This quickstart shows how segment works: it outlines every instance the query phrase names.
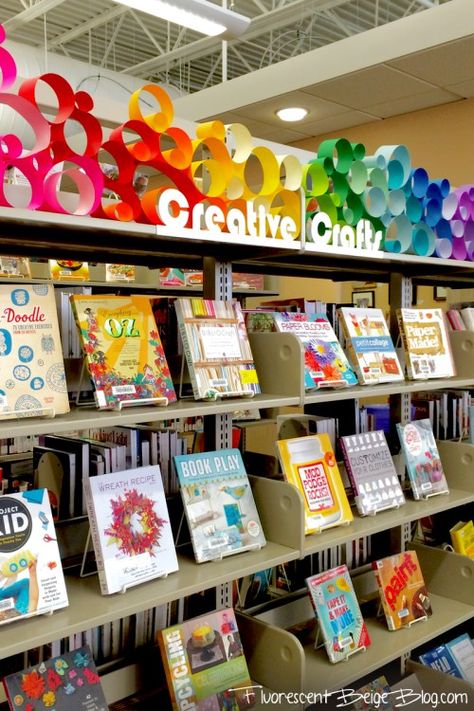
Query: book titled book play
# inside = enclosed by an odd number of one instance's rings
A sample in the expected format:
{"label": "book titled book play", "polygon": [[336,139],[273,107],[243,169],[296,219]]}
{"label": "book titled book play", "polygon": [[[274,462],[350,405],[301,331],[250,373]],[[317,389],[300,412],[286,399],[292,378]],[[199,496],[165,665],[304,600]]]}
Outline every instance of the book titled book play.
{"label": "book titled book play", "polygon": [[148,296],[134,295],[112,296],[71,295],[71,297],[71,304],[79,331],[90,374],[94,385],[97,406],[102,409],[119,407],[122,401],[159,401],[166,397],[164,404],[176,401],[176,395]]}
{"label": "book titled book play", "polygon": [[62,608],[68,606],[68,599],[47,489],[34,489],[20,493],[0,496],[0,624]]}
{"label": "book titled book play", "polygon": [[173,711],[219,711],[227,709],[243,711],[255,704],[255,695],[249,673],[233,609],[227,608],[194,618],[159,631],[157,637],[166,674],[169,692]]}
{"label": "book titled book play", "polygon": [[328,434],[318,434],[276,441],[277,450],[284,476],[288,482],[297,487],[301,493],[303,499],[305,514],[305,534],[311,534],[330,526],[341,525],[352,521],[353,517]]}
{"label": "book titled book play", "polygon": [[442,464],[434,436],[430,420],[425,418],[424,420],[416,420],[405,425],[398,423],[396,426],[414,497],[417,500],[430,495],[444,493],[449,491]]}
{"label": "book titled book play", "polygon": [[431,604],[417,556],[415,551],[407,551],[372,562],[388,627],[391,630],[397,630],[412,623],[419,618],[430,616],[432,612]]}
{"label": "book titled book play", "polygon": [[397,315],[405,356],[408,378],[413,379],[440,378],[453,376],[455,372],[444,315],[442,309],[397,309]]}
{"label": "book titled book play", "polygon": [[356,372],[360,384],[374,384],[395,381],[404,379],[403,374],[387,324],[381,309],[373,308],[366,309],[362,308],[343,307],[338,310],[346,342],[349,359]]}
{"label": "book titled book play", "polygon": [[251,548],[261,547],[265,545],[266,541],[240,451],[236,449],[225,449],[217,451],[175,456],[174,460],[195,557],[198,563],[219,558]]}
{"label": "book titled book play", "polygon": [[20,287],[16,285],[0,285],[0,419],[38,415],[50,415],[61,414],[69,411],[69,405],[56,306],[53,287],[46,284],[34,284]]}
{"label": "book titled book play", "polygon": [[211,399],[221,396],[252,396],[260,391],[257,374],[240,305],[238,302],[195,299],[177,299],[175,303],[176,314],[195,399]]}
{"label": "book titled book play", "polygon": [[84,491],[99,575],[101,591],[103,595],[115,593],[150,579],[164,576],[178,570],[178,565],[160,470],[158,465],[91,477],[84,481]]}
{"label": "book titled book play", "polygon": [[319,623],[319,630],[323,637],[328,656],[331,662],[335,663],[343,660],[361,648],[367,648],[371,642],[353,587],[349,572],[345,564],[324,572],[307,578],[306,582],[314,609]]}
{"label": "book titled book play", "polygon": [[3,683],[11,711],[31,711],[49,709],[56,711],[108,711],[108,707],[90,648],[86,645],[77,649],[47,660],[5,677]]}
{"label": "book titled book play", "polygon": [[391,454],[383,430],[340,437],[340,442],[346,468],[353,490],[358,511],[363,515],[373,514],[381,509],[397,507],[405,503],[405,499],[395,468]]}

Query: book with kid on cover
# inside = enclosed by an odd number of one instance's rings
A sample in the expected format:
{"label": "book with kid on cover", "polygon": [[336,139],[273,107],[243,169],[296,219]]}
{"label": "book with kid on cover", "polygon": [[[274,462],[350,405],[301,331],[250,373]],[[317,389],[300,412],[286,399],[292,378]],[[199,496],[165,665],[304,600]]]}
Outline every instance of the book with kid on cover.
{"label": "book with kid on cover", "polygon": [[408,377],[412,379],[441,378],[456,375],[444,315],[442,309],[397,309],[397,316],[404,350]]}
{"label": "book with kid on cover", "polygon": [[429,418],[422,420],[416,420],[405,425],[398,423],[396,426],[401,445],[414,497],[417,500],[435,494],[448,493],[448,487]]}
{"label": "book with kid on cover", "polygon": [[284,476],[288,481],[299,489],[303,498],[305,513],[305,533],[310,534],[330,526],[346,524],[353,520],[353,515],[347,498],[328,433],[322,433],[308,436],[276,441],[277,450]]}
{"label": "book with kid on cover", "polygon": [[319,630],[323,637],[324,642],[330,661],[334,663],[344,660],[359,649],[368,647],[371,643],[353,587],[349,572],[345,564],[324,572],[307,578],[306,582],[314,609],[319,622]]}
{"label": "book with kid on cover", "polygon": [[238,449],[224,449],[217,451],[175,456],[174,460],[195,557],[198,563],[218,558],[248,549],[265,545],[265,538],[241,454]]}

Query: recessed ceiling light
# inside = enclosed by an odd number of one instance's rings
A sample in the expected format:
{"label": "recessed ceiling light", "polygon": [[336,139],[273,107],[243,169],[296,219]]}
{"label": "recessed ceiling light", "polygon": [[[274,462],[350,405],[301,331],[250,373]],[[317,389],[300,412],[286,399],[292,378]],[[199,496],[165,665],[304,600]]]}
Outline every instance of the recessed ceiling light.
{"label": "recessed ceiling light", "polygon": [[301,107],[290,107],[288,108],[281,109],[276,112],[277,116],[283,121],[291,122],[298,121],[302,120],[308,114],[308,110]]}

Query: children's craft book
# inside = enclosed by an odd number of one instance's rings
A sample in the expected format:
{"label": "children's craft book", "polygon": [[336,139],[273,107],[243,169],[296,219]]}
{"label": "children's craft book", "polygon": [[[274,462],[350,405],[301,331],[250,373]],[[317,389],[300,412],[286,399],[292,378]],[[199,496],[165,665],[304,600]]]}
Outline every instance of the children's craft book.
{"label": "children's craft book", "polygon": [[91,296],[73,294],[70,299],[81,338],[91,377],[95,387],[96,405],[101,409],[120,407],[120,403],[167,398],[168,402],[176,401],[176,395],[148,296],[131,295],[117,296]]}
{"label": "children's craft book", "polygon": [[182,711],[186,709],[197,711],[222,711],[226,709],[244,711],[254,705],[255,697],[233,609],[228,608],[197,617],[159,631],[157,637],[164,665],[173,711]]}
{"label": "children's craft book", "polygon": [[240,305],[238,302],[180,298],[175,301],[176,314],[195,399],[210,399],[220,396],[252,396],[260,391],[257,374]]}
{"label": "children's craft book", "polygon": [[474,559],[474,524],[472,520],[468,522],[459,522],[449,530],[453,547],[456,552]]}
{"label": "children's craft book", "polygon": [[111,594],[153,578],[161,577],[178,570],[178,565],[160,470],[157,465],[87,478],[83,483],[102,595]]}
{"label": "children's craft book", "polygon": [[240,451],[236,449],[225,449],[217,451],[175,456],[174,460],[195,557],[198,563],[222,557],[251,548],[263,547],[266,543],[264,534]]}
{"label": "children's craft book", "polygon": [[61,414],[69,411],[69,405],[56,306],[53,286],[45,284],[22,285],[0,285],[0,419],[7,419],[12,416],[19,417],[38,414],[43,415]]}
{"label": "children's craft book", "polygon": [[334,387],[349,386],[357,384],[357,378],[350,365],[325,314],[321,313],[312,313],[278,312],[270,313],[254,311],[247,313],[246,321],[249,332],[262,330],[261,324],[262,316],[267,318],[275,324],[272,330],[288,333],[293,333],[302,343],[304,348],[305,368],[305,388],[310,389],[327,386]]}
{"label": "children's craft book", "polygon": [[20,493],[0,496],[0,624],[62,608],[68,606],[68,599],[47,489],[34,489]]}
{"label": "children's craft book", "polygon": [[427,496],[449,491],[429,418],[422,420],[416,420],[405,425],[398,423],[396,426],[413,492],[414,498],[418,500]]}
{"label": "children's craft book", "polygon": [[277,450],[284,476],[288,481],[299,489],[302,495],[305,509],[305,534],[314,533],[326,527],[348,523],[353,520],[353,515],[347,498],[328,433],[307,436],[281,440],[277,440]]}
{"label": "children's craft book", "polygon": [[311,599],[319,624],[319,630],[322,635],[328,656],[331,662],[335,663],[343,660],[360,648],[367,648],[371,643],[370,638],[359,607],[347,566],[342,565],[325,572],[309,577],[306,581]]}
{"label": "children's craft book", "polygon": [[455,376],[455,370],[443,310],[436,309],[397,309],[397,315],[404,351],[408,377],[412,379],[441,378]]}
{"label": "children's craft book", "polygon": [[82,647],[47,660],[4,678],[3,683],[11,711],[31,711],[50,708],[54,711],[108,711],[108,707],[90,648],[86,645]]}
{"label": "children's craft book", "polygon": [[400,506],[405,503],[405,499],[385,436],[382,430],[369,432],[340,437],[340,442],[346,468],[353,490],[358,511],[363,515],[373,514],[382,509]]}
{"label": "children's craft book", "polygon": [[366,309],[362,308],[342,307],[339,312],[346,343],[349,359],[357,374],[360,384],[374,384],[405,379],[403,374],[387,324],[381,309],[373,308]]}
{"label": "children's craft book", "polygon": [[430,616],[432,612],[430,599],[424,581],[416,553],[411,550],[372,562],[388,627],[392,631],[408,625],[419,618]]}
{"label": "children's craft book", "polygon": [[84,262],[69,260],[49,260],[49,265],[51,278],[55,280],[63,280],[61,279],[87,281],[90,277],[88,262]]}
{"label": "children's craft book", "polygon": [[422,664],[429,666],[437,670],[455,677],[462,678],[462,675],[454,659],[445,644],[442,644],[420,655],[419,659]]}

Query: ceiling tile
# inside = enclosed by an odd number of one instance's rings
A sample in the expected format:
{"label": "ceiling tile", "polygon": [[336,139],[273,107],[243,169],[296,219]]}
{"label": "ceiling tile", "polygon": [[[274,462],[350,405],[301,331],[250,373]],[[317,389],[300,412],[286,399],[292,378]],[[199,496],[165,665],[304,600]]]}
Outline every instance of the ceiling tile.
{"label": "ceiling tile", "polygon": [[474,78],[458,83],[447,86],[446,88],[450,91],[462,97],[466,98],[470,98],[474,97]]}
{"label": "ceiling tile", "polygon": [[268,122],[278,127],[282,125],[281,121],[276,115],[276,111],[281,108],[292,106],[300,106],[307,109],[309,113],[303,121],[298,121],[298,126],[300,127],[315,120],[317,116],[325,117],[345,113],[349,108],[338,103],[328,101],[312,95],[304,91],[295,91],[293,92],[279,95],[267,100],[240,107],[236,110],[239,114],[260,121]]}
{"label": "ceiling tile", "polygon": [[264,136],[262,133],[254,134],[257,138],[261,138],[284,144],[303,139],[312,134],[306,132],[306,129],[301,131],[297,131],[285,128],[276,129],[267,131]]}
{"label": "ceiling tile", "polygon": [[380,117],[385,118],[396,115],[415,111],[450,102],[459,100],[459,96],[453,93],[439,89],[435,89],[431,91],[396,100],[373,105],[366,107],[367,111]]}
{"label": "ceiling tile", "polygon": [[446,87],[455,83],[472,79],[474,72],[473,62],[474,54],[474,35],[469,37],[451,42],[390,62],[390,66],[395,67],[414,76],[442,87]]}
{"label": "ceiling tile", "polygon": [[378,119],[377,117],[357,111],[351,111],[337,117],[327,118],[305,125],[304,129],[307,137],[317,136],[326,133],[339,131],[343,129],[367,123]]}

